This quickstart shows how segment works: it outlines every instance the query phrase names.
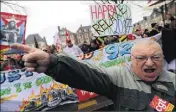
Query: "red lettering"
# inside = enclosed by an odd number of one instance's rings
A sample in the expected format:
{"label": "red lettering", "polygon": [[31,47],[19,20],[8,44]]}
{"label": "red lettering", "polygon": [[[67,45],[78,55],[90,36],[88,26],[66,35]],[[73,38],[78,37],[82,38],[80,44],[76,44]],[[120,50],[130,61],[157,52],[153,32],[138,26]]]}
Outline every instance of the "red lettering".
{"label": "red lettering", "polygon": [[99,20],[101,15],[102,18],[100,19],[104,19],[105,17],[105,15],[102,9],[101,5],[99,5],[98,10],[98,16]]}
{"label": "red lettering", "polygon": [[106,12],[108,12],[108,8],[107,5],[103,5],[102,8],[103,6],[103,12],[105,17],[106,15],[105,16]]}
{"label": "red lettering", "polygon": [[116,12],[116,6],[114,5],[108,5],[108,17],[113,16],[114,16],[114,15]]}
{"label": "red lettering", "polygon": [[89,6],[91,7],[91,14],[93,20],[95,16],[97,20],[97,9],[95,4],[94,6],[94,12],[93,10],[93,6]]}

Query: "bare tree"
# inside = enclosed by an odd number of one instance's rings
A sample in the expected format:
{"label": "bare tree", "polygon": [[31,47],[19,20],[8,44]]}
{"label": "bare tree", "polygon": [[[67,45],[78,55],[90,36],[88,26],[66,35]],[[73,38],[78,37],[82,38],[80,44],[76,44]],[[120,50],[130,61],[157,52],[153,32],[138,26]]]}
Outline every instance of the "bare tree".
{"label": "bare tree", "polygon": [[0,0],[1,6],[3,5],[8,7],[9,8],[14,12],[20,13],[21,15],[22,11],[21,13],[22,10],[24,14],[25,13],[26,16],[27,14],[27,9],[23,6],[16,4],[18,3],[9,2],[11,1]]}

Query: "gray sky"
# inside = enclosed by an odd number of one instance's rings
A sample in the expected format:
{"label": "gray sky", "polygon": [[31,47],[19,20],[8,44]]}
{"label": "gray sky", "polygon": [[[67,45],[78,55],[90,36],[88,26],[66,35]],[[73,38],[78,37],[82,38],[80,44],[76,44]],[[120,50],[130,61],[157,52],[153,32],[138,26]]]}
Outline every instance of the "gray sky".
{"label": "gray sky", "polygon": [[[89,25],[91,24],[89,6],[90,4],[94,4],[96,2],[76,1],[17,1],[13,2],[16,3],[25,7],[26,7],[28,17],[27,18],[26,37],[30,34],[35,33],[39,33],[42,37],[45,36],[47,40],[48,43],[51,44],[53,43],[53,37],[54,35],[57,31],[57,26],[65,27],[71,31],[74,32],[79,28],[80,24],[85,25]],[[134,3],[137,4],[141,5],[145,7],[148,5],[146,1],[138,1],[136,2],[130,3],[132,14],[133,23],[134,23],[144,18],[142,17],[151,13],[151,10],[146,10],[143,8],[137,7]],[[25,11],[19,8],[18,7],[18,11],[13,11],[13,10],[6,6],[2,6],[1,12],[2,11],[4,11],[14,13],[12,12],[24,14]]]}

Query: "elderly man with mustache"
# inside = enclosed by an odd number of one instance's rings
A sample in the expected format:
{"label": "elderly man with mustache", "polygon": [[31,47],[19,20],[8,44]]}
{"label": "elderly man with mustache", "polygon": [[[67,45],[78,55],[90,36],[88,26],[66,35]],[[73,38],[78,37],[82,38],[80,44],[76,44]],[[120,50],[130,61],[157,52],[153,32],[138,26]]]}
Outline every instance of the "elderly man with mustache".
{"label": "elderly man with mustache", "polygon": [[170,72],[163,69],[163,58],[164,58],[162,50],[159,44],[152,40],[140,40],[132,47],[131,52],[131,58],[132,62],[130,65],[122,66],[116,66],[106,69],[98,68],[97,66],[73,59],[65,54],[50,55],[43,51],[38,49],[32,48],[28,46],[19,44],[15,44],[10,47],[22,50],[28,53],[23,57],[26,67],[28,71],[44,72],[54,78],[56,81],[67,84],[72,87],[94,92],[102,95],[106,96],[114,102],[114,110],[119,111],[172,111],[174,107],[175,103],[175,96],[176,88],[175,81],[176,75]]}

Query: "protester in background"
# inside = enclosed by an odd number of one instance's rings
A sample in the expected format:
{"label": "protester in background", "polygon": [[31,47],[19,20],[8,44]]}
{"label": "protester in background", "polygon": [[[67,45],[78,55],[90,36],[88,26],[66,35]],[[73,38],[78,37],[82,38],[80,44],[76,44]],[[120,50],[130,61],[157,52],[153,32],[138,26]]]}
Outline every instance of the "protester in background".
{"label": "protester in background", "polygon": [[91,41],[90,43],[90,47],[89,50],[90,48],[89,52],[91,52],[99,49],[99,45],[97,44],[96,39],[95,39]]}
{"label": "protester in background", "polygon": [[104,44],[107,45],[110,43],[109,40],[109,39],[106,35],[104,38]]}
{"label": "protester in background", "polygon": [[164,27],[169,29],[170,26],[172,21],[176,20],[175,19],[170,13],[167,13],[166,16],[166,20],[163,22],[165,23]]}
{"label": "protester in background", "polygon": [[85,43],[83,43],[81,47],[82,52],[85,54],[89,53],[89,46]]}
{"label": "protester in background", "polygon": [[137,29],[136,30],[133,34],[133,35],[135,38],[136,39],[141,39],[142,38],[141,34],[142,36],[141,30]]}
{"label": "protester in background", "polygon": [[57,53],[57,51],[56,46],[52,44],[51,47],[51,52],[52,54]]}
{"label": "protester in background", "polygon": [[78,46],[72,44],[72,42],[69,38],[68,41],[66,38],[66,46],[63,50],[64,52],[69,54],[70,55],[75,56],[79,56],[84,53],[82,51]]}
{"label": "protester in background", "polygon": [[10,64],[8,60],[4,60],[2,66],[3,71],[10,70],[12,70],[12,66]]}
{"label": "protester in background", "polygon": [[150,33],[147,28],[146,30],[145,28],[142,38],[146,38],[149,37]]}
{"label": "protester in background", "polygon": [[158,26],[158,30],[160,33],[163,29],[163,27],[162,26]]}
{"label": "protester in background", "polygon": [[158,28],[159,27],[157,23],[153,23],[151,24],[152,30],[150,32],[149,36],[151,37],[159,33]]}

